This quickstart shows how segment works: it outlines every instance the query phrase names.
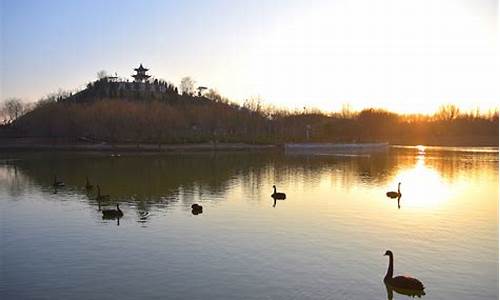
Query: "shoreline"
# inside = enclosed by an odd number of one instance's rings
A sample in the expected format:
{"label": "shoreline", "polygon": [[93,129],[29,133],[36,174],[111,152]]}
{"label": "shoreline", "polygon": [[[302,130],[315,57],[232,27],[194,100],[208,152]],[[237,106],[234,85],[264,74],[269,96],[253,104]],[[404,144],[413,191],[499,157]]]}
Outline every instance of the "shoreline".
{"label": "shoreline", "polygon": [[[164,153],[222,151],[268,151],[285,150],[291,147],[303,148],[304,147],[320,147],[324,145],[340,149],[348,147],[363,149],[371,145],[379,145],[383,144],[387,147],[408,147],[417,146],[417,144],[395,143],[397,144],[381,143],[376,144],[364,143],[355,144],[345,143],[300,143],[278,144],[259,144],[237,143],[193,143],[169,144],[125,143],[120,143],[112,144],[103,142],[99,143],[93,143],[71,142],[67,140],[53,140],[33,138],[0,138],[0,152],[24,151],[22,152],[37,151],[90,152],[117,153],[119,152],[128,153]],[[470,143],[463,143],[463,145],[457,145],[457,143],[448,143],[436,144],[424,144],[424,146],[436,147],[498,147],[498,144],[494,145],[487,143],[479,143],[475,146]]]}
{"label": "shoreline", "polygon": [[280,149],[280,145],[265,144],[259,145],[255,144],[237,143],[209,143],[161,144],[163,145],[139,143],[141,144],[121,143],[112,144],[106,143],[81,143],[59,142],[35,141],[18,141],[10,139],[0,139],[0,152],[21,151],[25,152],[34,151],[57,151],[80,152],[103,152],[110,153],[125,152],[136,153],[143,152],[154,153],[177,152],[220,151],[243,151],[266,150],[273,150]]}

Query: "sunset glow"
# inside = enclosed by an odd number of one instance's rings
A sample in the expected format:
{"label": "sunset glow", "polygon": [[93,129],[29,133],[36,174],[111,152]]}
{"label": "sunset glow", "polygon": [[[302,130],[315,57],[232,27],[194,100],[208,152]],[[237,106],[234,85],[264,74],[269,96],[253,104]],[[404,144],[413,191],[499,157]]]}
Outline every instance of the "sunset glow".
{"label": "sunset glow", "polygon": [[153,76],[178,84],[183,76],[192,76],[198,84],[216,89],[222,94],[239,103],[249,98],[260,98],[264,103],[291,109],[318,108],[327,111],[337,111],[346,103],[356,110],[372,106],[405,113],[434,113],[441,104],[453,103],[465,110],[480,108],[483,112],[495,107],[500,97],[497,42],[497,1],[490,0],[400,1],[389,0],[377,1],[281,1],[270,3],[263,1],[250,6],[242,2],[208,1],[188,1],[177,4],[161,1],[150,1],[147,5],[134,1],[107,2],[91,1],[67,3],[63,6],[57,1],[44,2],[24,1],[2,1],[2,98],[20,97],[25,101],[34,101],[57,89],[72,90],[79,89],[94,78],[97,71],[102,69],[129,78],[134,66],[141,63],[150,68]]}

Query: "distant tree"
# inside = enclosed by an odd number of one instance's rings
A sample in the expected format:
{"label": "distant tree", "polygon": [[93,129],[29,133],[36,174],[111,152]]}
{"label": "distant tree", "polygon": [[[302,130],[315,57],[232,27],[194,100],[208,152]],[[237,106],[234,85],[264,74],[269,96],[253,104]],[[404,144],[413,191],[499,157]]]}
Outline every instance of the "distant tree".
{"label": "distant tree", "polygon": [[243,107],[251,111],[256,113],[260,113],[263,107],[262,100],[259,96],[255,96],[245,100],[243,104]]}
{"label": "distant tree", "polygon": [[218,91],[214,89],[210,89],[205,93],[205,97],[211,100],[217,101],[223,97],[218,93]]}
{"label": "distant tree", "polygon": [[195,91],[195,81],[190,77],[188,76],[181,79],[180,88],[181,94],[194,95]]}
{"label": "distant tree", "polygon": [[207,98],[216,102],[227,104],[231,103],[230,102],[229,99],[222,96],[217,90],[213,89],[209,89],[208,91],[204,92],[203,96]]}
{"label": "distant tree", "polygon": [[340,114],[342,118],[347,119],[351,119],[354,115],[352,108],[350,104],[343,104],[342,107],[341,112]]}
{"label": "distant tree", "polygon": [[443,105],[441,106],[436,114],[436,118],[439,120],[444,120],[448,121],[456,119],[459,116],[460,112],[459,108],[455,105],[451,104],[446,104],[448,105]]}
{"label": "distant tree", "polygon": [[104,79],[105,78],[109,76],[108,72],[106,70],[102,70],[97,72],[97,76],[98,80]]}
{"label": "distant tree", "polygon": [[10,98],[6,100],[5,100],[3,104],[1,109],[3,114],[6,118],[6,123],[10,123],[15,121],[16,120],[21,116],[22,116],[25,110],[25,106],[21,100],[22,99],[16,98]]}

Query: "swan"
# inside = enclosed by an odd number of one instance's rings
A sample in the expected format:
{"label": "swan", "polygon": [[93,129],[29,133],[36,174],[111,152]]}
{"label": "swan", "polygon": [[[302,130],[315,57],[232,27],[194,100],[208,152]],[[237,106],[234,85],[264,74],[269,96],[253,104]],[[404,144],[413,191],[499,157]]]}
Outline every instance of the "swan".
{"label": "swan", "polygon": [[63,181],[59,181],[57,180],[57,176],[54,176],[54,181],[53,185],[55,188],[60,187],[64,187],[65,185]]}
{"label": "swan", "polygon": [[119,218],[123,216],[123,212],[120,210],[118,202],[116,205],[116,209],[108,209],[102,210],[103,218]]}
{"label": "swan", "polygon": [[194,204],[190,207],[192,207],[192,213],[193,215],[197,215],[203,213],[203,208],[202,206],[197,204]]}
{"label": "swan", "polygon": [[271,196],[272,198],[282,200],[286,199],[286,194],[284,193],[278,192],[276,191],[276,187],[277,186],[273,185],[274,192],[273,193]]}
{"label": "swan", "polygon": [[396,198],[401,197],[402,193],[401,195],[400,188],[401,182],[399,182],[398,185],[398,190],[397,192],[393,191],[390,191],[386,193],[386,196],[390,198]]}
{"label": "swan", "polygon": [[97,198],[96,196],[97,201],[108,200],[109,200],[110,196],[108,195],[101,195],[100,188],[99,184],[98,186],[97,184]]}
{"label": "swan", "polygon": [[195,203],[196,204],[192,204],[192,206],[191,206],[193,210],[198,209],[202,209],[204,208],[200,205]]}
{"label": "swan", "polygon": [[418,279],[407,276],[399,276],[393,277],[393,255],[392,251],[388,250],[383,254],[389,256],[389,264],[387,272],[384,278],[384,283],[389,286],[394,290],[398,292],[406,295],[410,294],[415,295],[425,295],[424,288],[425,288],[421,281],[418,280]]}
{"label": "swan", "polygon": [[93,187],[94,186],[90,184],[88,177],[86,177],[86,184],[85,188],[88,190],[92,189]]}

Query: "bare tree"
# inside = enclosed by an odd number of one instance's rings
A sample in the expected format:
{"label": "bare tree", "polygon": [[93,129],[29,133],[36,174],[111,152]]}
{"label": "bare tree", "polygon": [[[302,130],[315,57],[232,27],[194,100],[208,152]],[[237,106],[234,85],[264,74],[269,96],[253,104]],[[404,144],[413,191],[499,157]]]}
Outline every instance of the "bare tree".
{"label": "bare tree", "polygon": [[188,76],[181,79],[180,87],[181,93],[181,94],[194,95],[195,91],[195,81],[190,77]]}
{"label": "bare tree", "polygon": [[18,98],[10,98],[6,100],[5,101],[2,106],[2,112],[4,116],[5,114],[6,119],[5,123],[11,123],[18,119],[24,112],[25,106],[22,101]]}
{"label": "bare tree", "polygon": [[102,70],[97,72],[97,76],[98,80],[101,80],[108,77],[109,76],[107,71],[106,70]]}
{"label": "bare tree", "polygon": [[460,112],[459,108],[455,105],[451,104],[446,104],[448,105],[443,105],[441,106],[436,114],[437,119],[440,120],[446,120],[448,121],[456,119],[459,116]]}
{"label": "bare tree", "polygon": [[344,104],[342,105],[341,114],[340,112],[341,117],[345,119],[349,119],[353,118],[354,114],[354,113],[350,104]]}

